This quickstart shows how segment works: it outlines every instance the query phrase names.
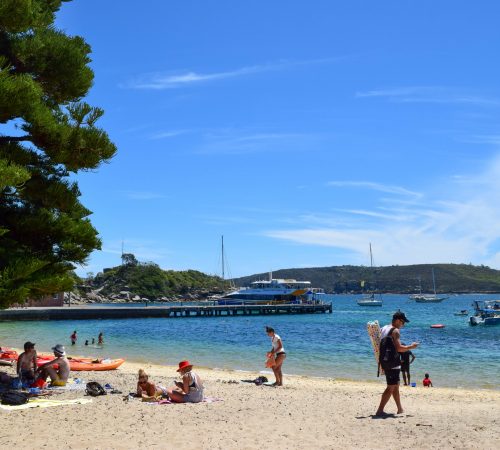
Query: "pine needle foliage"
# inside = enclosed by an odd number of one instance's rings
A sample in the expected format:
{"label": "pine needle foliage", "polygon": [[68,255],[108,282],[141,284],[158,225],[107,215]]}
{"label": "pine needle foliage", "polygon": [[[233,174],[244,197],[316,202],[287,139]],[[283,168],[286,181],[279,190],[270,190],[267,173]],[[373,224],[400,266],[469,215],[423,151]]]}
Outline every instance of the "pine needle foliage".
{"label": "pine needle foliage", "polygon": [[93,84],[93,71],[89,68],[91,48],[80,36],[70,36],[54,27],[55,14],[66,0],[0,0],[0,307],[70,289],[74,282],[71,272],[75,264],[83,264],[93,250],[101,247],[97,232],[88,218],[91,212],[80,203],[80,191],[74,179],[78,172],[95,169],[112,158],[117,149],[105,132],[95,124],[103,113],[102,109],[86,104],[84,98]]}

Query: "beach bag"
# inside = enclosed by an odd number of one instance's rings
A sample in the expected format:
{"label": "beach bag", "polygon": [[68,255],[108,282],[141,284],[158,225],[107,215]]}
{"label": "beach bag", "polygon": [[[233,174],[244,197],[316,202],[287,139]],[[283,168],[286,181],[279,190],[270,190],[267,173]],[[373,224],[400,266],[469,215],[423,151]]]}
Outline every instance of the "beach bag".
{"label": "beach bag", "polygon": [[1,394],[1,404],[8,405],[22,405],[28,402],[29,398],[28,394],[27,394],[23,392],[12,391],[8,391]]}
{"label": "beach bag", "polygon": [[394,327],[389,331],[388,335],[381,339],[380,345],[379,368],[381,367],[384,371],[392,369],[401,365],[400,356],[396,349],[392,335],[395,328]]}
{"label": "beach bag", "polygon": [[90,382],[86,384],[86,394],[94,397],[98,396],[105,395],[107,394],[105,390],[102,385],[97,382]]}
{"label": "beach bag", "polygon": [[253,381],[257,386],[261,385],[267,382],[269,382],[268,381],[267,377],[263,376],[259,376],[254,380]]}

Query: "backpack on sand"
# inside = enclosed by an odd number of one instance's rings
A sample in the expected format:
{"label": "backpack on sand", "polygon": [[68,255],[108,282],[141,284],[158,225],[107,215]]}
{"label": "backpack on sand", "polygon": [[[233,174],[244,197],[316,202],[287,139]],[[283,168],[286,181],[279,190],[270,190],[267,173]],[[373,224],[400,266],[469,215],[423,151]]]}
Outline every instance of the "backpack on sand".
{"label": "backpack on sand", "polygon": [[380,367],[385,371],[392,369],[401,365],[400,356],[396,349],[392,335],[395,328],[393,327],[385,337],[381,339],[380,343],[379,364],[379,373],[380,371]]}
{"label": "backpack on sand", "polygon": [[28,394],[22,392],[14,391],[7,391],[1,394],[1,403],[5,405],[22,405],[28,402],[29,398]]}
{"label": "backpack on sand", "polygon": [[98,396],[105,395],[107,394],[105,390],[102,385],[97,382],[90,382],[86,384],[86,394],[94,397]]}

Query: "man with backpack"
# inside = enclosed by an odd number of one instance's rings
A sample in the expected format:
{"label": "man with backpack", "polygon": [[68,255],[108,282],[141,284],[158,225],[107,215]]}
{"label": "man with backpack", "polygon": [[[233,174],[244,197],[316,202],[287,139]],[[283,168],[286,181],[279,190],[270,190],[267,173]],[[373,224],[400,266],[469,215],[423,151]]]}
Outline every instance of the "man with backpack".
{"label": "man with backpack", "polygon": [[409,321],[403,312],[397,311],[393,316],[391,325],[384,326],[381,331],[380,354],[380,358],[379,363],[385,373],[387,384],[386,388],[382,395],[380,404],[375,415],[378,417],[382,417],[386,415],[384,408],[392,396],[397,404],[397,414],[403,413],[403,410],[400,399],[399,387],[401,366],[400,357],[399,353],[404,353],[416,348],[419,344],[415,342],[407,346],[401,344],[400,337],[400,329]]}

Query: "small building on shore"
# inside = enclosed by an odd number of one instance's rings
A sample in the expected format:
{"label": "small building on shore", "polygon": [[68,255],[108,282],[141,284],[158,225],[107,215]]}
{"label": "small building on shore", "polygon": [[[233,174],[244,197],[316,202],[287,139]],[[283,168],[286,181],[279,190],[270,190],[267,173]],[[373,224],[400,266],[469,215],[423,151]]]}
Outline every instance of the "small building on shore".
{"label": "small building on shore", "polygon": [[64,292],[60,292],[52,295],[48,295],[38,299],[27,299],[24,304],[16,305],[12,305],[19,307],[62,307],[64,303]]}

